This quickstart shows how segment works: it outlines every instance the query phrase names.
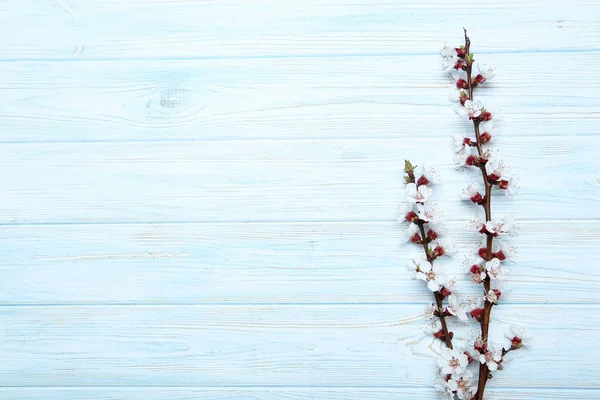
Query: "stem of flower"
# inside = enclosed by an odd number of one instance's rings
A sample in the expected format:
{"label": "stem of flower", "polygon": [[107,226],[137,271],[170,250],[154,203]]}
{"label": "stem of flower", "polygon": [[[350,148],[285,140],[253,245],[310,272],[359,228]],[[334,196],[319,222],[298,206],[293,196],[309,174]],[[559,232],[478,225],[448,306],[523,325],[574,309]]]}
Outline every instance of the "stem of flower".
{"label": "stem of flower", "polygon": [[[453,349],[452,338],[450,337],[450,333],[447,326],[446,317],[444,313],[443,300],[441,293],[437,290],[434,295],[436,302],[437,309],[442,327],[442,332],[443,330],[446,345],[449,349]],[[420,230],[421,240],[427,260],[431,263],[433,263],[434,259],[429,252],[428,242],[424,227],[425,223],[420,219],[417,223]]]}
{"label": "stem of flower", "polygon": [[[483,205],[486,222],[491,220],[491,204],[492,184],[488,181],[485,165],[478,166],[482,173],[483,182],[485,187],[485,201]],[[465,52],[467,79],[469,95],[469,99],[473,101],[473,95],[474,87],[472,84],[472,61],[468,61],[470,58],[470,40],[467,35],[467,31],[463,27],[465,38]],[[490,320],[493,303],[484,300],[484,313],[481,322],[481,336],[487,347],[488,341]],[[489,371],[486,364],[480,364],[479,373],[478,387],[476,395],[476,400],[483,400],[485,388],[489,375]],[[474,119],[473,124],[475,133],[477,150],[480,157],[484,156],[479,126],[479,121]],[[491,261],[493,250],[493,236],[487,233],[486,249],[487,247],[486,261]],[[486,293],[490,290],[490,277],[486,276],[483,283],[484,289]]]}

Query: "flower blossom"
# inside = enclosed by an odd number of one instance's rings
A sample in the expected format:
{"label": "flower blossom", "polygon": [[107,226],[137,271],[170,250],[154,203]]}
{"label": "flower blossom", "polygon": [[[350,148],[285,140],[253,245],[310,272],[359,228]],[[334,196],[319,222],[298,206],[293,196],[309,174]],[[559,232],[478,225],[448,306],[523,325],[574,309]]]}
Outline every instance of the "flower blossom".
{"label": "flower blossom", "polygon": [[433,292],[439,291],[442,286],[446,283],[446,278],[444,268],[436,264],[432,264],[427,261],[422,261],[417,267],[415,278],[427,282],[427,288]]}
{"label": "flower blossom", "polygon": [[515,221],[514,216],[509,215],[505,217],[502,221],[489,221],[485,223],[485,228],[486,232],[496,237],[502,234],[507,234],[512,236],[516,236],[517,234],[515,230]]}
{"label": "flower blossom", "polygon": [[523,346],[527,346],[527,347],[531,346],[532,337],[527,331],[527,330],[519,326],[511,325],[510,327],[510,331],[506,333],[506,337],[511,341],[511,347],[517,349]]}
{"label": "flower blossom", "polygon": [[462,193],[461,198],[465,200],[469,200],[480,205],[482,201],[483,203],[484,198],[480,191],[482,191],[481,186],[477,183],[469,183],[465,188]]}
{"label": "flower blossom", "polygon": [[454,147],[455,153],[462,153],[469,152],[470,154],[470,148],[471,140],[463,135],[456,134],[453,138],[454,143]]}
{"label": "flower blossom", "polygon": [[421,240],[421,238],[419,234],[420,230],[418,226],[411,222],[407,228],[402,230],[402,235],[401,237],[402,243],[406,243],[410,241],[414,243],[416,243]]}
{"label": "flower blossom", "polygon": [[462,353],[455,349],[443,348],[441,354],[438,359],[438,363],[442,374],[460,374],[464,372],[469,363],[468,358],[466,354]]}
{"label": "flower blossom", "polygon": [[488,276],[492,279],[502,279],[508,274],[508,270],[502,266],[501,262],[498,258],[494,258],[490,261],[486,262],[485,267]]}
{"label": "flower blossom", "polygon": [[482,113],[484,109],[482,103],[478,101],[466,100],[463,106],[458,108],[457,113],[462,116],[469,117],[469,119],[473,119],[479,117]]}
{"label": "flower blossom", "polygon": [[458,54],[455,48],[446,45],[442,47],[440,52],[443,58],[442,67],[445,72],[448,72],[452,70],[458,60]]}
{"label": "flower blossom", "polygon": [[501,293],[499,290],[495,289],[491,289],[486,293],[485,297],[484,297],[487,302],[498,305],[498,300],[501,295]]}
{"label": "flower blossom", "polygon": [[490,371],[496,371],[501,363],[502,361],[502,350],[500,347],[496,347],[492,350],[489,349],[480,355],[480,364],[486,364]]}
{"label": "flower blossom", "polygon": [[446,308],[446,313],[457,318],[462,321],[466,321],[468,319],[466,313],[463,308],[458,302],[456,296],[452,294],[452,295],[448,296],[449,307],[448,305]]}
{"label": "flower blossom", "polygon": [[418,187],[415,183],[407,183],[405,191],[407,200],[411,203],[420,203],[422,204],[428,200],[432,193],[432,190],[426,185],[422,185]]}
{"label": "flower blossom", "polygon": [[439,219],[440,212],[435,204],[417,204],[417,208],[418,210],[416,214],[419,219],[427,223],[431,222],[436,223]]}

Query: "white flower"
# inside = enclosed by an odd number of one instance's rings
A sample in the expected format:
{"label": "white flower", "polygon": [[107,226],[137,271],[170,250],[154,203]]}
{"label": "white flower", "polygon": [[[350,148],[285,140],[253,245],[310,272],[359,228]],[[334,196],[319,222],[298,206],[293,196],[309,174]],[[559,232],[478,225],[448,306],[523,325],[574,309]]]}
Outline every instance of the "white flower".
{"label": "white flower", "polygon": [[422,220],[422,221],[435,223],[438,222],[439,216],[439,211],[436,205],[428,204],[417,204],[418,209],[417,214],[418,218]]}
{"label": "white flower", "polygon": [[432,320],[435,316],[436,308],[433,303],[431,303],[425,308],[424,313],[426,319],[428,320]]}
{"label": "white flower", "polygon": [[427,261],[422,261],[418,266],[416,274],[416,278],[423,281],[427,282],[427,288],[433,292],[439,291],[446,282],[446,278],[444,268],[436,264],[434,265]]}
{"label": "white flower", "polygon": [[467,90],[462,88],[460,89],[455,86],[457,85],[455,85],[449,90],[448,95],[448,100],[456,103],[460,102],[461,98],[463,97],[463,93],[468,96]]}
{"label": "white flower", "polygon": [[481,63],[477,63],[477,68],[480,75],[486,80],[490,80],[494,78],[497,75],[495,67],[486,65],[486,64]]}
{"label": "white flower", "polygon": [[423,255],[418,258],[411,260],[411,262],[407,263],[406,266],[407,270],[411,273],[411,279],[416,279],[417,277],[417,273],[422,270],[421,269],[424,264],[426,269],[431,269],[431,265],[425,258]]}
{"label": "white flower", "polygon": [[481,185],[478,183],[469,183],[462,192],[461,198],[464,200],[470,200],[478,195],[482,196],[480,192],[481,191],[482,191]]}
{"label": "white flower", "polygon": [[500,135],[500,132],[498,131],[500,124],[503,120],[503,118],[500,114],[494,113],[492,113],[492,119],[488,121],[481,122],[480,125],[480,132],[483,133],[487,132],[496,136]]}
{"label": "white flower", "polygon": [[479,232],[485,225],[485,224],[481,219],[479,216],[475,215],[471,216],[467,222],[467,230],[474,232]]}
{"label": "white flower", "polygon": [[420,233],[420,229],[419,228],[416,224],[412,223],[411,222],[407,228],[402,230],[401,243],[406,243],[411,240],[411,239],[416,233]]}
{"label": "white flower", "polygon": [[490,371],[496,371],[499,365],[502,360],[502,350],[500,347],[496,347],[492,350],[488,350],[483,354],[480,355],[480,364],[486,364]]}
{"label": "white flower", "polygon": [[455,49],[447,45],[444,45],[440,52],[443,58],[442,68],[445,72],[449,72],[453,69],[455,65],[458,60],[458,55]]}
{"label": "white flower", "polygon": [[434,245],[434,249],[438,246],[442,249],[443,253],[441,254],[452,255],[457,253],[457,249],[454,243],[453,243],[447,238],[440,238],[435,241]]}
{"label": "white flower", "polygon": [[487,175],[493,177],[493,180],[498,180],[505,176],[510,177],[510,169],[503,161],[492,159],[487,162],[485,166]]}
{"label": "white flower", "polygon": [[509,215],[504,218],[503,221],[489,221],[485,223],[486,231],[495,236],[502,234],[507,234],[513,236],[517,235],[515,228],[515,221],[514,216]]}
{"label": "white flower", "polygon": [[[517,255],[517,251],[516,247],[512,246],[507,243],[503,241],[498,239],[499,240],[494,240],[493,245],[493,253],[497,254],[497,258],[499,256],[502,258],[502,255],[507,261],[515,262]],[[486,243],[482,243],[482,247],[486,247]],[[497,253],[501,253],[500,255]]]}
{"label": "white flower", "polygon": [[453,279],[447,279],[447,281],[444,285],[445,288],[452,293],[459,293],[461,292],[461,288],[457,281],[456,282],[456,278],[451,278]]}
{"label": "white flower", "polygon": [[467,141],[465,140],[470,140],[464,136],[467,134],[460,135],[458,134],[453,135],[454,149],[455,153],[467,152],[467,150],[470,154],[470,146],[469,146]]}
{"label": "white flower", "polygon": [[458,108],[457,113],[462,116],[470,117],[471,118],[475,118],[481,115],[483,108],[482,103],[478,101],[466,100],[464,105]]}
{"label": "white flower", "polygon": [[437,376],[434,386],[436,390],[440,391],[441,399],[444,400],[450,400],[454,399],[454,391],[458,388],[454,386],[456,382],[447,380],[442,376]]}
{"label": "white flower", "polygon": [[442,329],[442,325],[439,319],[437,318],[430,322],[429,324],[425,325],[424,330],[426,333],[430,333],[433,334],[438,332]]}
{"label": "white flower", "polygon": [[506,337],[510,340],[513,347],[527,346],[527,347],[531,346],[532,337],[525,328],[519,326],[511,325],[510,327],[510,331],[506,333]]}
{"label": "white flower", "polygon": [[431,196],[432,190],[426,185],[422,185],[417,188],[416,183],[408,183],[406,187],[405,191],[407,199],[410,203],[424,203]]}
{"label": "white flower", "polygon": [[469,166],[466,162],[467,158],[471,156],[471,150],[469,149],[465,149],[465,151],[457,153],[457,154],[454,159],[453,165],[455,169],[459,170],[464,169],[469,167]]}
{"label": "white flower", "polygon": [[520,188],[519,184],[518,183],[518,178],[514,177],[512,177],[506,176],[508,177],[503,177],[503,179],[498,183],[498,187],[503,190],[504,190],[504,194],[509,197],[511,197],[515,195]]}
{"label": "white flower", "polygon": [[498,296],[497,292],[493,290],[489,290],[485,296],[485,300],[493,304],[498,304]]}
{"label": "white flower", "polygon": [[473,378],[473,374],[467,370],[460,374],[453,374],[450,381],[455,381],[447,386],[456,387],[456,394],[460,400],[470,400],[476,391],[477,387],[476,383]]}
{"label": "white flower", "polygon": [[422,169],[421,168],[422,173],[421,175],[428,181],[435,184],[440,184],[441,180],[439,173],[436,167],[423,164]]}
{"label": "white flower", "polygon": [[446,307],[446,311],[451,315],[456,317],[460,320],[462,321],[466,321],[467,317],[466,313],[463,308],[458,302],[456,296],[453,294],[448,297],[448,299],[449,305]]}
{"label": "white flower", "polygon": [[492,260],[485,263],[485,268],[489,277],[492,279],[502,279],[508,274],[508,270],[502,266],[501,261],[497,258],[493,258]]}
{"label": "white flower", "polygon": [[465,371],[465,370],[468,365],[468,357],[463,353],[455,349],[452,350],[447,348],[443,348],[441,354],[438,359],[438,364],[443,375],[444,374],[460,374]]}

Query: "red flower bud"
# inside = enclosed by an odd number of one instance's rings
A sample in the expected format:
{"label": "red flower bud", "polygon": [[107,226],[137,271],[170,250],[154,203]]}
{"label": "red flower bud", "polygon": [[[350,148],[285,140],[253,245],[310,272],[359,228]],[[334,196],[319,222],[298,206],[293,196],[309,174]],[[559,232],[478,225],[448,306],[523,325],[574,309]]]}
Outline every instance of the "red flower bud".
{"label": "red flower bud", "polygon": [[478,250],[478,255],[482,258],[487,259],[487,248],[483,247]]}
{"label": "red flower bud", "polygon": [[443,286],[439,291],[443,299],[444,298],[445,298],[452,294],[452,292],[445,287]]}
{"label": "red flower bud", "polygon": [[481,133],[480,138],[482,143],[486,143],[490,141],[491,139],[491,135],[487,132],[486,132],[482,134]]}
{"label": "red flower bud", "polygon": [[457,53],[457,56],[460,58],[465,58],[466,54],[466,50],[465,48],[461,46],[462,47],[456,48],[455,49]]}
{"label": "red flower bud", "polygon": [[481,308],[478,308],[471,310],[470,315],[471,313],[471,317],[475,319],[479,322],[481,322],[484,314],[485,312],[485,310]]}
{"label": "red flower bud", "polygon": [[458,60],[453,68],[457,70],[464,69],[465,65],[463,61],[464,60]]}
{"label": "red flower bud", "polygon": [[507,258],[503,251],[499,251],[495,253],[493,253],[493,257],[496,258],[497,258],[501,261],[503,261]]}
{"label": "red flower bud", "polygon": [[420,235],[418,233],[414,233],[409,240],[413,243],[420,244],[422,243]]}
{"label": "red flower bud", "polygon": [[462,91],[460,94],[460,104],[464,106],[465,103],[468,98],[468,94],[467,96],[466,92]]}
{"label": "red flower bud", "polygon": [[500,290],[496,289],[492,289],[492,291],[496,294],[497,298],[500,298],[502,294]]}
{"label": "red flower bud", "polygon": [[468,84],[466,80],[462,79],[458,79],[460,80],[457,80],[456,85],[458,89],[466,89],[468,88]]}
{"label": "red flower bud", "polygon": [[490,112],[486,111],[479,116],[479,120],[482,121],[488,121],[492,119],[492,114]]}
{"label": "red flower bud", "polygon": [[430,183],[428,179],[423,175],[418,179],[417,184],[417,186],[426,185],[428,185]]}
{"label": "red flower bud", "polygon": [[438,236],[437,232],[431,229],[430,228],[427,232],[427,235],[430,240],[435,240]]}
{"label": "red flower bud", "polygon": [[480,204],[483,202],[483,196],[479,193],[477,193],[477,194],[471,197],[470,199],[473,203]]}
{"label": "red flower bud", "polygon": [[465,351],[464,353],[467,357],[468,361],[469,364],[474,361],[473,360],[473,359],[469,352]]}
{"label": "red flower bud", "polygon": [[491,173],[493,174],[488,175],[488,181],[493,182],[494,182],[498,181],[501,177],[501,176],[495,173]]}
{"label": "red flower bud", "polygon": [[479,74],[474,78],[473,79],[473,84],[478,85],[478,84],[482,84],[486,79],[480,74]]}
{"label": "red flower bud", "polygon": [[433,336],[438,339],[445,340],[445,336],[443,330],[441,330],[439,331],[434,333]]}
{"label": "red flower bud", "polygon": [[443,256],[445,253],[445,251],[443,247],[438,245],[438,246],[435,247],[434,252],[434,253],[436,256],[437,257]]}
{"label": "red flower bud", "polygon": [[498,187],[501,189],[506,190],[508,188],[509,184],[510,183],[506,180],[502,180],[498,182]]}
{"label": "red flower bud", "polygon": [[474,274],[479,274],[482,270],[480,265],[476,264],[475,264],[470,268],[470,272]]}
{"label": "red flower bud", "polygon": [[408,222],[412,222],[416,223],[418,221],[418,217],[416,213],[413,211],[411,211],[406,214],[405,218]]}
{"label": "red flower bud", "polygon": [[465,163],[468,165],[472,166],[477,165],[478,161],[478,157],[477,157],[473,155],[470,155],[466,158]]}

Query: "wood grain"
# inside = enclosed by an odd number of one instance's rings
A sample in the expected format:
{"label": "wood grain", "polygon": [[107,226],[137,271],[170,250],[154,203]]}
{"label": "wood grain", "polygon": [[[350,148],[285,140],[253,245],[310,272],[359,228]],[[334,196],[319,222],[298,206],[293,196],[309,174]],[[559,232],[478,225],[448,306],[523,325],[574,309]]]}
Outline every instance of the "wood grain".
{"label": "wood grain", "polygon": [[[452,112],[453,105],[447,99],[449,81],[439,70],[440,56],[406,56],[402,57],[374,57],[271,59],[254,59],[93,62],[54,63],[50,62],[0,63],[0,74],[6,82],[0,102],[0,122],[4,129],[0,141],[9,142],[194,140],[207,139],[264,139],[437,137],[454,134],[469,127]],[[598,134],[600,96],[593,83],[600,83],[600,73],[596,67],[600,61],[599,53],[577,53],[578,74],[564,67],[565,58],[552,53],[536,54],[484,54],[479,60],[498,65],[499,78],[480,91],[478,96],[495,104],[506,117],[501,129],[505,136],[537,137],[552,135],[569,136]]]}
{"label": "wood grain", "polygon": [[[433,389],[407,388],[381,389],[349,388],[200,388],[124,388],[12,388],[0,389],[0,394],[3,400],[136,400],[163,400],[167,398],[175,398],[183,400],[360,400],[395,400],[403,398],[415,399],[436,398],[436,394]],[[542,400],[553,399],[586,400],[598,399],[600,395],[599,390],[579,390],[570,388],[562,390],[552,389],[518,389],[500,388],[493,391],[497,397],[507,400]]]}
{"label": "wood grain", "polygon": [[[4,192],[0,202],[0,222],[7,224],[35,223],[194,222],[327,221],[394,221],[400,214],[398,207],[403,198],[402,168],[405,157],[410,157],[417,165],[422,160],[434,160],[440,167],[445,184],[435,192],[447,220],[463,220],[477,209],[456,200],[469,179],[478,179],[475,170],[469,174],[453,170],[450,166],[453,156],[450,139],[399,139],[296,140],[290,141],[202,141],[198,142],[5,144],[0,149],[0,170],[12,172],[0,176],[0,184]],[[575,137],[547,137],[537,141],[523,135],[501,143],[503,159],[510,164],[515,164],[522,188],[516,211],[515,203],[501,195],[493,202],[496,217],[510,211],[523,220],[554,219],[596,219],[600,217],[600,191],[595,184],[600,165],[596,150],[599,138]]]}
{"label": "wood grain", "polygon": [[[69,0],[41,2],[34,0],[22,0],[17,2],[2,2],[0,12],[2,59],[106,59],[200,57],[328,55],[363,55],[387,53],[433,53],[445,40],[460,41],[462,37],[461,26],[468,27],[477,45],[487,50],[519,51],[578,50],[598,49],[599,39],[597,1],[496,0],[483,3],[475,0],[450,3],[440,0],[423,2],[419,0],[397,1],[331,0],[290,0],[283,2],[268,0],[201,1],[129,0],[105,0],[101,1]],[[476,19],[468,13],[476,9]]]}
{"label": "wood grain", "polygon": [[[422,333],[422,304],[395,306],[212,306],[8,307],[0,307],[0,332],[4,361],[0,366],[3,386],[162,386],[276,386],[429,387],[435,366],[433,358],[438,346]],[[593,323],[597,306],[544,305],[520,306],[503,305],[495,311],[492,331],[500,338],[509,322],[526,326],[536,336],[535,348],[514,356],[518,359],[491,381],[491,387],[546,388],[563,388],[567,386],[599,389],[600,373],[591,355],[599,352],[598,325]],[[544,374],[529,374],[537,369],[544,370]]]}
{"label": "wood grain", "polygon": [[[0,235],[4,250],[0,273],[3,283],[0,289],[0,305],[37,304],[254,304],[392,303],[407,302],[428,303],[433,297],[421,282],[411,280],[403,265],[420,252],[415,246],[399,246],[400,226],[394,223],[329,223],[167,224],[6,226],[0,228]],[[521,236],[512,242],[519,247],[519,263],[510,265],[510,277],[503,301],[511,303],[548,303],[597,304],[600,300],[600,276],[594,266],[600,227],[600,222],[566,222],[529,221],[521,223]],[[474,295],[479,288],[468,281],[467,270],[462,264],[464,255],[473,253],[475,236],[464,233],[464,222],[450,223],[451,237],[457,241],[459,255],[445,263],[449,272],[463,281],[463,295]],[[565,238],[578,238],[564,243]]]}

